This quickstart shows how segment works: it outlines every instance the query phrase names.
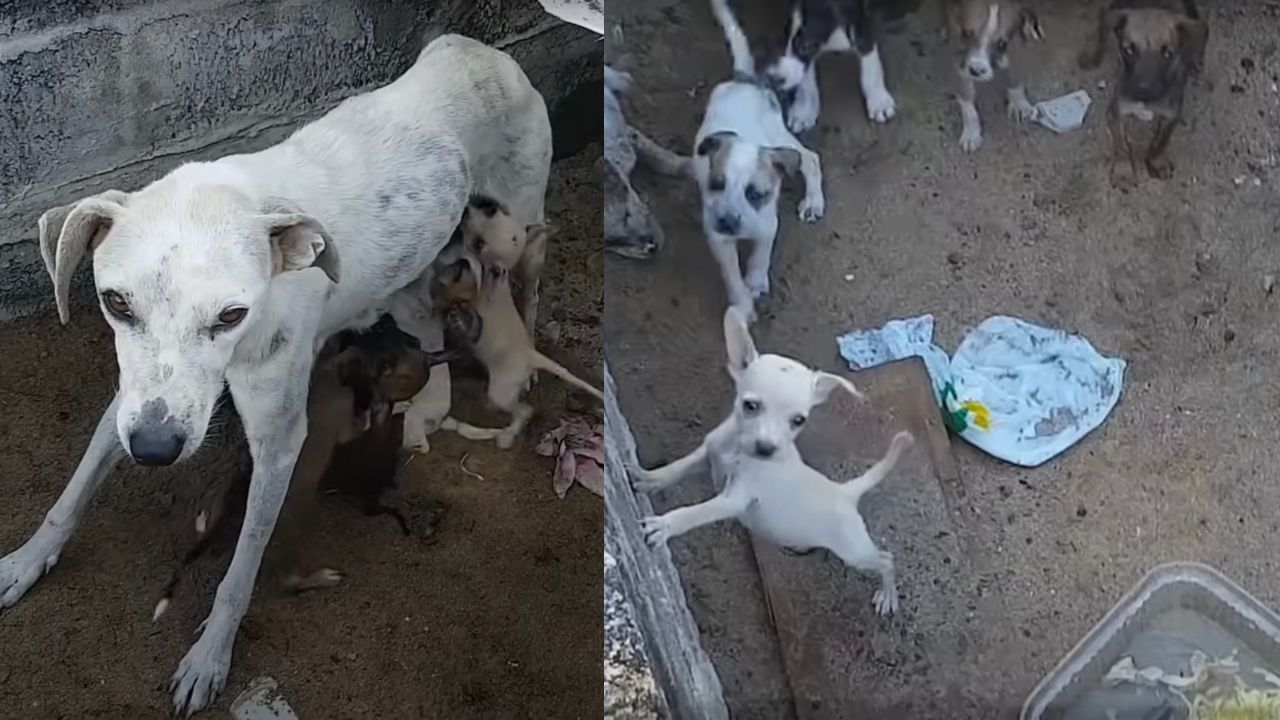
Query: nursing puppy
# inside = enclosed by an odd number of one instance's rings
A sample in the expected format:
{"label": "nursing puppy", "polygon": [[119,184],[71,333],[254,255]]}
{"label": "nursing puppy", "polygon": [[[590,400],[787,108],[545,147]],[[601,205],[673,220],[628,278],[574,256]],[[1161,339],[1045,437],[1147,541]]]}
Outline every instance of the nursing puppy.
{"label": "nursing puppy", "polygon": [[801,552],[824,546],[857,570],[879,574],[881,585],[872,600],[879,614],[889,616],[899,607],[892,554],[877,549],[858,511],[858,500],[888,474],[913,439],[907,432],[896,434],[886,455],[859,478],[838,484],[804,463],[794,443],[813,407],[824,402],[837,387],[859,398],[864,397],[848,380],[832,374],[813,370],[792,359],[776,355],[758,355],[744,318],[732,307],[726,313],[724,325],[730,372],[736,386],[734,411],[690,455],[655,470],[628,467],[636,490],[649,493],[672,485],[697,471],[708,468],[721,492],[709,501],[641,520],[647,542],[654,547],[695,528],[734,517],[754,533],[782,547]]}
{"label": "nursing puppy", "polygon": [[[1123,184],[1127,181],[1116,173],[1121,156],[1127,158],[1134,180],[1141,173],[1140,161],[1152,177],[1164,179],[1170,178],[1175,167],[1166,154],[1174,128],[1180,123],[1188,76],[1202,68],[1209,31],[1207,23],[1200,18],[1194,0],[1117,0],[1102,11],[1091,45],[1080,54],[1079,63],[1082,68],[1095,68],[1101,61],[1109,34],[1115,38],[1120,60],[1120,74],[1108,111],[1109,128],[1112,138],[1111,177],[1113,184]],[[1135,153],[1130,136],[1130,122],[1154,123],[1151,142],[1141,156]]]}
{"label": "nursing puppy", "polygon": [[982,126],[976,103],[977,83],[986,83],[1002,75],[1006,87],[1007,109],[1009,117],[1016,122],[1032,121],[1038,113],[1027,97],[1023,84],[1011,67],[1008,52],[1012,44],[1020,38],[1025,41],[1044,39],[1037,15],[1013,0],[944,0],[946,35],[959,49],[957,103],[961,112],[962,130],[959,142],[965,152],[975,152],[983,142]]}
{"label": "nursing puppy", "polygon": [[[789,26],[785,47],[779,57],[767,60],[765,73],[780,91],[794,94],[787,110],[787,125],[794,132],[799,133],[814,127],[820,113],[820,96],[816,75],[817,60],[825,53],[857,53],[860,65],[860,83],[868,116],[875,123],[885,123],[896,114],[896,102],[886,87],[878,45],[882,17],[875,0],[789,0]],[[729,13],[728,0],[712,0],[717,12]]]}
{"label": "nursing puppy", "polygon": [[[735,76],[713,88],[695,143],[694,170],[701,193],[703,231],[724,278],[729,302],[751,321],[755,318],[754,300],[770,292],[769,275],[773,246],[778,230],[777,206],[783,177],[799,172],[804,177],[805,193],[799,205],[799,219],[815,223],[826,211],[819,155],[804,147],[787,128],[777,95],[754,74],[754,62],[746,38],[733,15],[720,0],[712,1],[730,47]],[[745,278],[739,265],[738,240],[747,240],[753,244]]]}

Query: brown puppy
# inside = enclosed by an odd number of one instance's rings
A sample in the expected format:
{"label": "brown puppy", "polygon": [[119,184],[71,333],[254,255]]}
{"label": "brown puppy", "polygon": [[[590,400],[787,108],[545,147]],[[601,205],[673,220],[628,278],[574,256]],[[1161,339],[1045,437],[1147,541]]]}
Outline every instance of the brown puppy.
{"label": "brown puppy", "polygon": [[961,148],[967,152],[977,151],[983,141],[982,125],[976,106],[977,83],[986,83],[1002,75],[1005,85],[1009,117],[1017,123],[1034,119],[1037,111],[1027,97],[1023,84],[1011,67],[1008,51],[1019,37],[1026,41],[1043,39],[1043,32],[1036,14],[1014,0],[944,0],[945,30],[950,41],[958,44],[959,56],[957,64],[959,87],[956,97],[962,119]]}
{"label": "brown puppy", "polygon": [[[1140,159],[1152,177],[1164,179],[1172,175],[1174,165],[1166,155],[1173,130],[1180,123],[1187,78],[1202,67],[1209,31],[1207,23],[1200,18],[1194,0],[1116,0],[1101,12],[1092,44],[1080,54],[1079,63],[1082,68],[1096,67],[1101,61],[1108,32],[1116,38],[1120,59],[1120,76],[1108,110],[1108,124],[1112,138],[1111,178],[1114,185],[1125,185],[1140,174]],[[1132,120],[1154,124],[1152,140],[1140,158],[1135,154],[1130,135]],[[1132,173],[1130,180],[1116,174],[1120,156],[1127,157]]]}
{"label": "brown puppy", "polygon": [[[408,529],[399,513],[378,503],[381,492],[393,483],[400,438],[395,436],[402,425],[389,415],[393,403],[411,398],[427,383],[432,365],[454,359],[468,343],[479,337],[480,322],[474,317],[455,318],[451,326],[453,348],[437,353],[423,353],[416,338],[399,330],[387,315],[363,333],[342,333],[327,343],[313,371],[308,399],[308,431],[259,575],[289,593],[334,586],[343,579],[340,571],[307,563],[301,540],[318,505],[320,491],[331,488],[355,490],[363,497],[367,513],[390,512]],[[218,509],[197,518],[197,540],[174,571],[155,610],[155,619],[165,612],[184,568],[201,556],[216,538],[237,530],[247,495],[249,479],[247,473],[228,488]],[[336,469],[357,473],[351,478],[332,472]]]}

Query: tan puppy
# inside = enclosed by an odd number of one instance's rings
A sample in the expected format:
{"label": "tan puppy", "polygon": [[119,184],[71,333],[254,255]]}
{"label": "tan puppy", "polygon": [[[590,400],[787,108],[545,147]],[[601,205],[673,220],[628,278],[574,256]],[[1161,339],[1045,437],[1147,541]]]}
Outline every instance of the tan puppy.
{"label": "tan puppy", "polygon": [[1009,117],[1017,123],[1034,119],[1037,111],[1028,99],[1021,81],[1011,68],[1008,53],[1015,39],[1042,40],[1043,35],[1038,18],[1033,12],[1012,0],[944,0],[946,36],[959,47],[957,103],[961,112],[963,128],[960,139],[961,148],[967,152],[977,151],[983,141],[982,125],[976,106],[976,84],[989,82],[999,75],[1004,76]]}
{"label": "tan puppy", "polygon": [[[470,439],[496,441],[500,448],[510,448],[532,414],[533,408],[519,400],[535,370],[543,370],[603,401],[602,393],[554,361],[537,351],[523,325],[512,298],[508,273],[499,265],[487,265],[473,255],[438,268],[430,290],[434,306],[445,314],[470,308],[479,316],[481,328],[479,340],[470,349],[488,372],[488,397],[492,404],[513,416],[506,428],[479,428],[448,417],[440,426]],[[464,218],[461,241],[465,248],[479,248],[479,257],[498,257],[525,241],[509,236],[515,226],[509,216],[499,210],[478,224],[468,224]],[[546,235],[545,225],[530,226],[529,235]],[[473,268],[479,265],[485,281],[479,283]],[[545,238],[533,237],[526,244],[545,243]],[[492,234],[485,236],[476,235],[477,227]]]}
{"label": "tan puppy", "polygon": [[[1082,68],[1093,68],[1101,62],[1108,34],[1114,35],[1119,53],[1120,78],[1109,106],[1108,124],[1112,139],[1110,174],[1113,185],[1125,185],[1137,180],[1143,164],[1152,178],[1166,179],[1172,176],[1174,166],[1166,154],[1174,128],[1180,123],[1187,79],[1202,67],[1209,30],[1192,0],[1116,0],[1100,13],[1098,25],[1090,46],[1078,58]],[[1130,135],[1132,121],[1154,124],[1151,142],[1144,153],[1135,154]],[[1127,159],[1132,175],[1127,177],[1116,172],[1122,157]]]}

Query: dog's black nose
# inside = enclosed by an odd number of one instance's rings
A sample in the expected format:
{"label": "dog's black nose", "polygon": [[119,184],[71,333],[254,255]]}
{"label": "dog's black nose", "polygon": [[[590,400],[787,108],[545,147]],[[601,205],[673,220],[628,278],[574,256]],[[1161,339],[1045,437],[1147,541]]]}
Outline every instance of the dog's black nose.
{"label": "dog's black nose", "polygon": [[740,218],[736,216],[721,216],[716,219],[715,229],[718,233],[726,235],[732,235],[737,233],[740,227]]}
{"label": "dog's black nose", "polygon": [[772,456],[776,450],[776,446],[770,443],[763,441],[757,441],[755,445],[755,451],[758,456],[762,458],[768,458]]}
{"label": "dog's black nose", "polygon": [[129,452],[137,463],[147,466],[165,466],[173,464],[179,457],[184,447],[186,438],[183,434],[171,426],[162,424],[153,426],[142,426],[134,430],[129,437]]}

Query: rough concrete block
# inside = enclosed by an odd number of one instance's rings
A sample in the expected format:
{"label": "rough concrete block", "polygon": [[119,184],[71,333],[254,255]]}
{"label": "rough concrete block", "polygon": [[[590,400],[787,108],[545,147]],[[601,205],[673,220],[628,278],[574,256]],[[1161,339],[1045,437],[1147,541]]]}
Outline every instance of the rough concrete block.
{"label": "rough concrete block", "polygon": [[0,20],[0,120],[0,322],[30,313],[48,305],[48,282],[34,245],[35,221],[43,210],[110,187],[134,190],[184,162],[255,150],[271,145],[347,97],[383,84],[406,70],[426,41],[445,32],[464,33],[512,53],[545,97],[552,112],[581,85],[601,77],[599,36],[548,15],[536,0],[449,0],[415,3],[392,0],[167,0],[112,0],[108,2],[10,0]]}
{"label": "rough concrete block", "polygon": [[[615,385],[606,362],[605,372],[606,448],[605,456],[606,494],[606,516],[605,533],[607,558],[612,559],[625,602],[606,603],[606,679],[614,678],[613,694],[619,707],[617,718],[643,717],[642,708],[633,714],[624,702],[630,698],[643,697],[644,675],[651,672],[660,688],[668,717],[695,720],[729,720],[718,675],[701,645],[700,634],[688,608],[680,578],[667,549],[652,550],[644,543],[638,520],[654,511],[647,497],[637,495],[631,490],[623,463],[634,460],[634,440],[626,420],[618,407]],[[644,658],[627,650],[633,643],[626,634],[635,627],[643,640]]]}

